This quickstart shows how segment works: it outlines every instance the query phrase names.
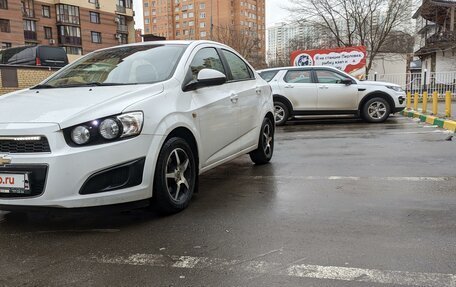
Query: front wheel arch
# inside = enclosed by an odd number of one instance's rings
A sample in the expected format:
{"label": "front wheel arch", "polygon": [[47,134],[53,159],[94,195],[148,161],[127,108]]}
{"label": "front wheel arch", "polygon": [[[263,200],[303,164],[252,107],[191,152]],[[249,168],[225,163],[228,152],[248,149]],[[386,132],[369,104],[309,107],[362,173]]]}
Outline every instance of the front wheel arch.
{"label": "front wheel arch", "polygon": [[395,108],[395,104],[394,101],[391,96],[384,92],[378,91],[374,92],[372,92],[363,97],[363,98],[359,104],[358,109],[359,114],[362,115],[362,111],[365,104],[370,100],[374,98],[381,98],[385,99],[388,103],[392,112]]}

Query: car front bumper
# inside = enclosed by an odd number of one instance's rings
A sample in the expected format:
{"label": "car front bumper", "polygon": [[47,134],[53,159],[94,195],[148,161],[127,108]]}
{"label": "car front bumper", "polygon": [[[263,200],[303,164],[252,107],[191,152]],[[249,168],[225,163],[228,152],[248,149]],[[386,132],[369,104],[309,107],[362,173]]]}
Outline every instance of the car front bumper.
{"label": "car front bumper", "polygon": [[[66,144],[63,134],[56,124],[0,124],[0,136],[7,136],[27,135],[34,136],[39,135],[48,138],[51,153],[11,153],[6,155],[11,159],[11,163],[1,167],[2,172],[10,170],[14,172],[14,168],[22,168],[26,171],[29,166],[38,166],[47,170],[43,184],[43,191],[39,194],[27,196],[15,197],[3,193],[0,197],[0,206],[42,207],[75,208],[111,205],[137,201],[150,198],[152,194],[153,176],[157,155],[163,136],[141,135],[134,138],[106,144],[82,147],[71,147]],[[106,189],[101,192],[94,190],[85,194],[81,194],[81,190],[91,177],[106,171],[138,160],[142,160],[142,167],[138,170],[142,172],[140,179],[125,187]],[[37,187],[32,181],[31,190]],[[105,176],[114,176],[109,173]],[[32,175],[34,170],[30,170]]]}

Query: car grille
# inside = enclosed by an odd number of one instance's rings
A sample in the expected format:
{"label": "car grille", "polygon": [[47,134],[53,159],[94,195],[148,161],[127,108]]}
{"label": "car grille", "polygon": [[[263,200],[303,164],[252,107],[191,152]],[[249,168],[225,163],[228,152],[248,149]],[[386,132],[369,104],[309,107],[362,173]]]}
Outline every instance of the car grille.
{"label": "car grille", "polygon": [[38,153],[51,152],[50,147],[47,138],[39,136],[27,137],[18,137],[0,136],[0,153],[9,153],[13,154],[28,153]]}

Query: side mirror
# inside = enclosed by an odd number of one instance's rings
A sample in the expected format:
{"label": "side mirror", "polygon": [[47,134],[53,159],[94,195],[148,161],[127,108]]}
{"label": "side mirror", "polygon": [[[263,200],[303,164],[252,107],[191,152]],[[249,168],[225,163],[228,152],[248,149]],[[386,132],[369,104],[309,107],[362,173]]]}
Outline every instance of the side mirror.
{"label": "side mirror", "polygon": [[225,83],[227,79],[225,75],[217,70],[205,68],[205,69],[200,70],[197,76],[197,79],[191,81],[187,84],[186,84],[184,89],[185,91],[194,90],[200,87],[210,86],[221,85]]}
{"label": "side mirror", "polygon": [[353,84],[353,80],[349,78],[348,78],[341,80],[341,83],[346,85],[349,86],[347,85],[351,85]]}

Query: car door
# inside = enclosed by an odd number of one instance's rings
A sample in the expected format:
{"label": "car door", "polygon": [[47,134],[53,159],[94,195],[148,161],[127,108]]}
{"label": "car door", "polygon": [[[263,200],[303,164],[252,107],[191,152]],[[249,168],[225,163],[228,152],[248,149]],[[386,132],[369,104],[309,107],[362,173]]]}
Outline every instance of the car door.
{"label": "car door", "polygon": [[[199,125],[201,140],[201,149],[205,152],[201,152],[200,157],[201,166],[204,167],[224,159],[238,152],[240,147],[237,140],[239,137],[239,116],[240,110],[238,100],[234,95],[233,90],[226,84],[215,86],[201,87],[193,91],[186,92],[192,94],[192,104],[194,108],[193,112],[199,121]],[[214,69],[228,75],[217,50],[213,47],[204,47],[197,51],[194,55],[189,66],[190,72],[193,78],[196,79],[199,71],[205,68]]]}
{"label": "car door", "polygon": [[281,93],[292,103],[294,111],[308,111],[317,109],[318,92],[317,88],[317,84],[313,81],[312,77],[312,73],[311,69],[292,69],[287,71],[281,79],[279,79],[279,85],[281,88]]}
{"label": "car door", "polygon": [[221,49],[228,70],[230,75],[227,85],[228,88],[232,94],[232,97],[236,97],[240,108],[239,121],[239,129],[240,135],[239,142],[241,150],[246,149],[258,143],[258,128],[261,123],[259,119],[262,105],[261,97],[262,97],[263,90],[267,88],[265,85],[256,80],[253,72],[246,62],[236,54],[226,49]]}
{"label": "car door", "polygon": [[315,72],[318,84],[318,110],[323,111],[330,111],[334,110],[345,111],[352,111],[357,109],[356,105],[357,101],[358,89],[356,84],[348,85],[340,82],[348,78],[346,75],[327,69],[320,69],[316,68]]}

